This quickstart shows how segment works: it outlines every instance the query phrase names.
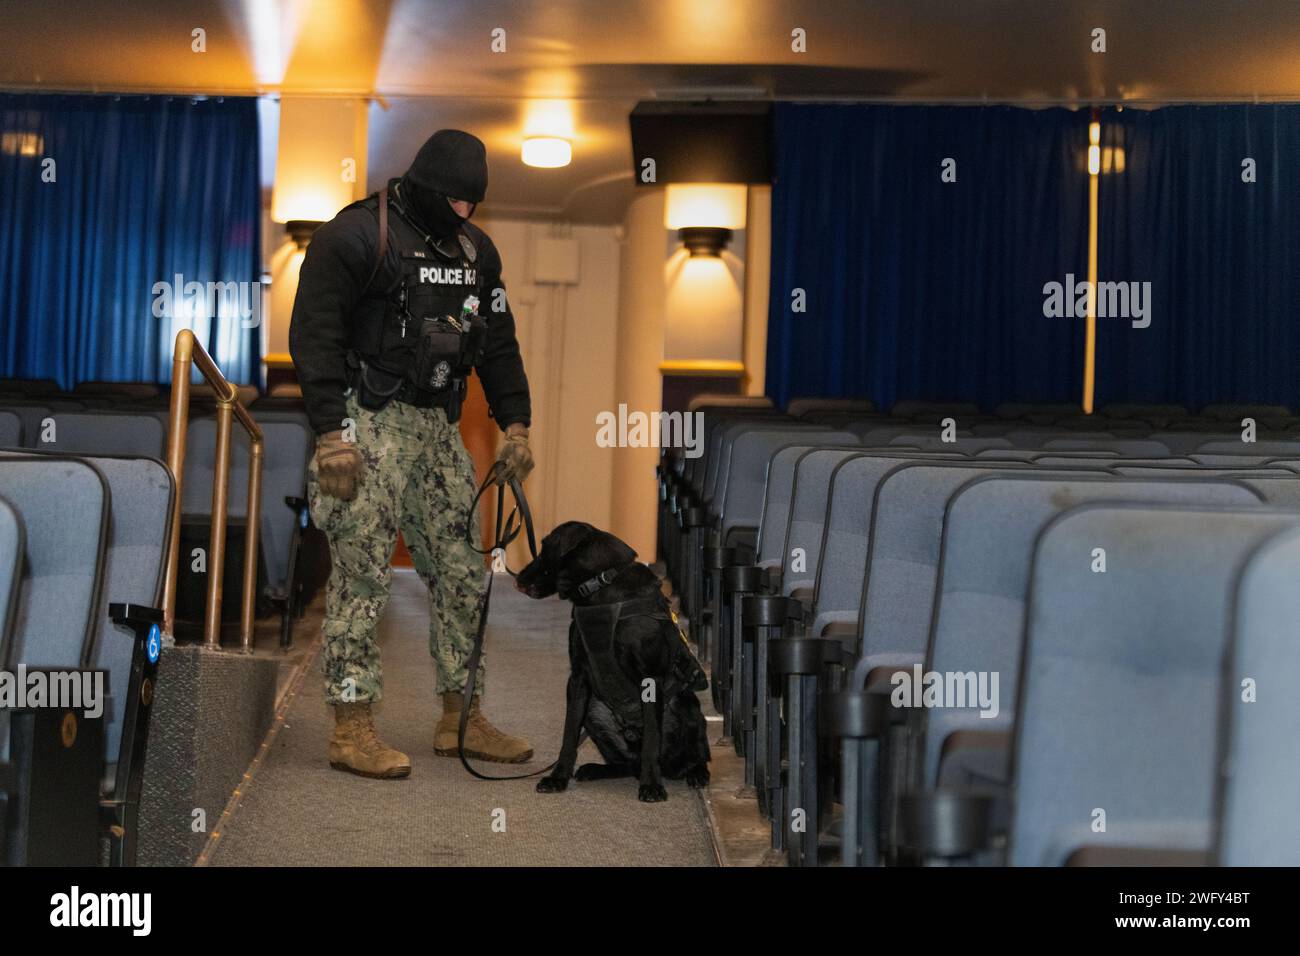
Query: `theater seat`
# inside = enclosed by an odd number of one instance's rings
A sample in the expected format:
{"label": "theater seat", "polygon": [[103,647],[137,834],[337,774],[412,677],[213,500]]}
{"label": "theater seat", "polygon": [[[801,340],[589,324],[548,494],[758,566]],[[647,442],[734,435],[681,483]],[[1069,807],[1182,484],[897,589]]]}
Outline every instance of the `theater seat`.
{"label": "theater seat", "polygon": [[[0,458],[0,493],[21,517],[26,530],[23,569],[12,635],[0,668],[55,669],[64,672],[89,669],[95,613],[99,606],[111,498],[105,479],[92,465],[71,459],[15,456]],[[7,827],[3,858],[8,865],[93,865],[97,860],[99,780],[103,756],[103,717],[49,706],[0,712],[0,766],[4,766]],[[61,749],[43,743],[62,737]]]}
{"label": "theater seat", "polygon": [[[1300,644],[1294,633],[1300,616],[1300,530],[1286,530],[1254,551],[1241,573],[1237,587],[1231,649],[1224,667],[1221,698],[1224,722],[1219,748],[1220,780],[1215,862],[1231,866],[1300,866],[1300,762],[1296,758],[1296,737],[1300,724],[1300,698],[1294,690],[1300,683]],[[1247,700],[1246,680],[1254,682],[1254,694]]]}
{"label": "theater seat", "polygon": [[11,411],[0,410],[0,447],[16,448],[21,447],[23,439],[23,424],[21,419],[18,415]]}
{"label": "theater seat", "polygon": [[131,413],[107,411],[64,412],[55,410],[51,415],[55,440],[51,442],[38,441],[31,446],[39,451],[53,451],[74,455],[116,455],[162,457],[165,453],[166,428],[156,415],[145,412]]}
{"label": "theater seat", "polygon": [[[1209,851],[1212,839],[1218,719],[1223,685],[1222,660],[1228,644],[1225,628],[1237,566],[1265,540],[1300,523],[1300,514],[1250,510],[1200,510],[1132,505],[1082,506],[1059,517],[1043,534],[1035,557],[1023,669],[1020,722],[1013,757],[1014,806],[1009,837],[1008,862],[1025,866],[1060,866],[1081,848],[1096,847],[1137,851]],[[1091,555],[1096,548],[1106,549],[1107,572],[1094,572]]]}

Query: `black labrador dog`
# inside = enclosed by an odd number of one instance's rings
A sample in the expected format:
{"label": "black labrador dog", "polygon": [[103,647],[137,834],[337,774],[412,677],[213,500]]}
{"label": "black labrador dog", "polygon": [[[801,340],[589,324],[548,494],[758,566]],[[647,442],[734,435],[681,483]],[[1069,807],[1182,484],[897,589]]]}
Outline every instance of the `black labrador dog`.
{"label": "black labrador dog", "polygon": [[[554,770],[537,784],[538,793],[553,793],[565,790],[571,777],[580,782],[629,776],[639,777],[639,800],[649,803],[668,799],[661,779],[684,779],[691,787],[703,787],[709,779],[706,725],[695,691],[707,689],[707,680],[672,619],[657,577],[644,565],[635,561],[636,553],[618,537],[581,522],[564,522],[544,538],[539,555],[517,575],[516,588],[534,599],[557,594],[574,605],[569,632],[570,675],[567,682],[565,719],[561,751]],[[588,763],[574,770],[582,730],[593,740],[605,763]]]}

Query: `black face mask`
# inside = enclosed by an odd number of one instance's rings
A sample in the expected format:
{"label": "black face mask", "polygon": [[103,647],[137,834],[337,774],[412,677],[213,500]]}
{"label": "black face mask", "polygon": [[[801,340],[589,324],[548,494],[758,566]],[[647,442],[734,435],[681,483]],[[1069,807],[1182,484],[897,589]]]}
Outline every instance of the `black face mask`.
{"label": "black face mask", "polygon": [[440,193],[419,187],[404,178],[401,184],[401,191],[409,211],[433,238],[439,239],[451,236],[470,218],[458,215],[451,205],[447,197]]}

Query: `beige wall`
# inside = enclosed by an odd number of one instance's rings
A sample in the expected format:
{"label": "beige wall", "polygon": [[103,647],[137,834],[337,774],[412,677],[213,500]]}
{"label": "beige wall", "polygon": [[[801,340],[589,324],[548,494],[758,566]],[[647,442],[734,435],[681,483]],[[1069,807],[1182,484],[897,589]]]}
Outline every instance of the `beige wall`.
{"label": "beige wall", "polygon": [[[615,366],[616,400],[611,410],[624,402],[630,410],[652,412],[661,408],[662,388],[659,366],[664,357],[667,289],[665,282],[665,264],[668,254],[663,223],[664,190],[653,190],[638,194],[627,210],[623,232],[621,281],[618,308],[618,346]],[[610,529],[636,550],[642,561],[653,562],[656,531],[656,485],[654,470],[660,456],[657,448],[612,448],[614,488],[612,492]]]}
{"label": "beige wall", "polygon": [[[596,413],[616,407],[615,372],[618,337],[620,260],[617,228],[475,218],[475,222],[489,233],[501,253],[505,281],[531,390],[533,415],[530,441],[537,465],[525,486],[538,530],[543,534],[565,520],[579,520],[611,529],[615,458],[621,450],[596,447]],[[535,243],[543,237],[572,237],[578,244],[578,282],[572,286],[534,282]],[[524,558],[522,540],[511,551],[512,562]]]}

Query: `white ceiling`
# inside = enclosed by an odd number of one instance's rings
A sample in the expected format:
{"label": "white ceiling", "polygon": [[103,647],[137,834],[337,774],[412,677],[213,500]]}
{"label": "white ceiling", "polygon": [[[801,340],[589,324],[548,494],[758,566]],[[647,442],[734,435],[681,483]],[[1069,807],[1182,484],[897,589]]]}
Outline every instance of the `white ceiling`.
{"label": "white ceiling", "polygon": [[[372,96],[369,175],[372,185],[401,172],[422,140],[437,127],[456,126],[475,132],[490,145],[491,184],[485,212],[598,222],[619,222],[632,189],[627,113],[638,99],[686,96],[1041,102],[1105,99],[1157,102],[1196,100],[1300,99],[1300,0],[751,0],[259,0],[177,0],[124,3],[120,0],[10,0],[0,5],[0,88],[22,89],[251,94],[309,93]],[[517,152],[531,111],[550,99],[564,103],[573,117],[574,162],[560,171],[522,167]],[[1108,51],[1100,55],[1090,51],[1092,28],[1106,28]],[[807,53],[792,52],[790,30],[807,31]],[[206,30],[207,52],[191,52],[191,30]],[[506,52],[491,52],[492,30],[505,29]]]}

